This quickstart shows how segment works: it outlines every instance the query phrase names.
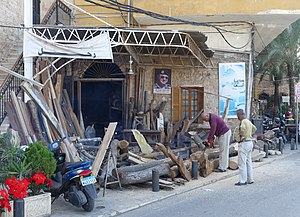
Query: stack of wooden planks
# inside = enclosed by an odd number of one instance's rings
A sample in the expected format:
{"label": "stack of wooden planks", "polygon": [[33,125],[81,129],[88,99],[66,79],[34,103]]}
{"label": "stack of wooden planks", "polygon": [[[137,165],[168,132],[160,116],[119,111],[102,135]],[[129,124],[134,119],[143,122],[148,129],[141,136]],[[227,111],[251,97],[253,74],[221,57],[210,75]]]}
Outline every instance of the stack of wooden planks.
{"label": "stack of wooden planks", "polygon": [[59,139],[62,139],[62,148],[66,155],[68,161],[78,161],[79,159],[76,149],[70,139],[70,137],[77,137],[84,138],[84,129],[81,129],[79,122],[73,111],[67,91],[62,87],[63,77],[61,74],[57,74],[55,84],[53,84],[53,80],[50,78],[49,73],[43,73],[41,76],[42,81],[46,82],[46,85],[41,89],[40,89],[25,81],[21,83],[21,87],[30,99],[26,103],[19,99],[14,92],[10,93],[11,97],[11,101],[6,104],[6,109],[12,128],[18,132],[21,139],[21,144],[26,144],[28,145],[40,139],[45,144],[51,143]]}

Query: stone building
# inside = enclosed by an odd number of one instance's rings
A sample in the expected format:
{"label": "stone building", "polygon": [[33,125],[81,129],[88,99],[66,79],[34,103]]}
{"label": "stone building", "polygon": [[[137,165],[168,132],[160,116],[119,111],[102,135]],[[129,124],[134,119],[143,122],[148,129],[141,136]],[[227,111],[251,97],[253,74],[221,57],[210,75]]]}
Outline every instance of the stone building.
{"label": "stone building", "polygon": [[[136,116],[139,112],[146,113],[150,104],[152,108],[158,107],[163,101],[165,103],[162,112],[165,123],[173,124],[184,118],[192,119],[194,115],[202,109],[215,113],[221,113],[220,104],[220,90],[219,63],[245,63],[246,103],[246,111],[249,115],[253,93],[260,92],[255,89],[257,85],[253,81],[253,61],[256,54],[290,23],[296,20],[297,15],[292,13],[300,4],[293,1],[288,1],[283,4],[279,1],[273,1],[265,0],[259,3],[255,1],[246,2],[222,0],[215,4],[201,4],[202,0],[197,2],[189,0],[182,5],[182,1],[127,1],[129,5],[148,11],[159,14],[168,18],[163,20],[130,11],[116,10],[125,4],[114,6],[115,10],[108,9],[109,3],[103,3],[104,7],[81,0],[76,1],[67,1],[75,4],[67,4],[67,13],[57,13],[53,12],[51,17],[48,17],[48,24],[58,24],[58,29],[62,25],[96,29],[100,27],[108,28],[107,23],[119,29],[129,28],[128,32],[121,30],[121,37],[126,38],[126,34],[132,34],[130,40],[120,46],[113,46],[114,62],[106,61],[89,61],[78,59],[67,66],[60,72],[65,74],[65,85],[71,97],[73,105],[78,117],[82,117],[86,125],[102,123],[97,128],[101,128],[111,121],[121,122],[123,128],[131,128]],[[187,48],[178,47],[170,49],[163,39],[152,38],[146,34],[152,44],[145,46],[133,42],[140,31],[157,31],[161,34],[171,35],[175,32],[181,32],[189,35],[189,42]],[[155,92],[155,71],[162,69],[171,70],[171,91],[165,94]],[[22,42],[22,31],[18,29],[6,28],[5,34],[0,34],[1,45],[4,50],[13,50],[16,44],[14,40]],[[7,24],[19,26],[22,22],[23,9],[17,1],[13,4],[7,3],[0,5],[12,15],[11,19],[2,13]],[[47,13],[47,8],[59,1],[45,1],[41,0],[41,17]],[[10,57],[2,52],[0,56],[2,59],[1,64],[5,64]],[[272,34],[264,34],[265,28],[269,29]],[[148,48],[156,43],[162,43],[154,48]],[[208,58],[203,62],[197,61],[202,57]],[[67,18],[59,17],[59,15],[67,14]],[[279,13],[273,10],[282,9]],[[11,11],[19,11],[18,15]],[[77,7],[84,9],[79,11]],[[19,45],[19,49],[18,56],[21,50]],[[111,5],[117,3],[112,1]],[[59,10],[63,10],[61,6]],[[17,37],[20,33],[21,37]]]}

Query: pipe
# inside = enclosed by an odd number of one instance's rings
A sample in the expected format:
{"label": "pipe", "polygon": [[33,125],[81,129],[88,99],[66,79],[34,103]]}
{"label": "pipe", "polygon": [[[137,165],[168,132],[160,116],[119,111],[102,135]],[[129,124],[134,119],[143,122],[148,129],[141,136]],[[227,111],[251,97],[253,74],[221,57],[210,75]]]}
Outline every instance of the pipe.
{"label": "pipe", "polygon": [[[24,31],[31,31],[33,30],[29,29],[33,27],[33,13],[32,8],[33,10],[33,4],[32,0],[24,0],[24,27],[25,25]],[[33,58],[31,57],[25,57],[23,58],[24,62],[24,74],[25,78],[30,79],[34,78],[33,77]],[[25,35],[24,33],[23,48],[23,54],[24,52],[25,44],[27,43],[25,39]],[[26,103],[29,99],[30,100],[29,96],[26,94],[25,95],[24,100]]]}
{"label": "pipe", "polygon": [[130,27],[131,18],[130,20],[131,17],[131,7],[130,9],[131,4],[131,0],[128,0],[128,7],[127,22],[127,27],[131,28]]}

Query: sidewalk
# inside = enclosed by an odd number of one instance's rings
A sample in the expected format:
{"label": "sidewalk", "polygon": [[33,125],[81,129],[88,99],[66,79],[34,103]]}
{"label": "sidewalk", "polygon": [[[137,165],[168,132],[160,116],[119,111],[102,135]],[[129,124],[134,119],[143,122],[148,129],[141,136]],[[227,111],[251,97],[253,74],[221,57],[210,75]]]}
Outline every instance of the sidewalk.
{"label": "sidewalk", "polygon": [[[238,170],[229,170],[224,173],[211,173],[207,178],[200,177],[196,180],[192,180],[180,186],[175,186],[175,190],[164,190],[162,189],[158,192],[152,192],[151,185],[147,186],[146,185],[138,186],[125,186],[122,191],[115,189],[107,189],[105,193],[105,197],[103,197],[103,189],[101,189],[95,202],[95,208],[92,212],[88,213],[81,209],[77,208],[66,202],[61,198],[57,199],[52,205],[52,216],[57,217],[61,216],[66,217],[70,217],[87,216],[91,217],[95,216],[100,217],[105,217],[114,216],[155,202],[199,188],[224,179],[238,175]],[[273,161],[281,159],[300,152],[300,150],[290,150],[290,145],[287,145],[283,151],[283,155],[279,156],[269,156],[268,158],[264,158],[262,162],[253,162],[254,172],[255,176],[255,168],[272,163]]]}

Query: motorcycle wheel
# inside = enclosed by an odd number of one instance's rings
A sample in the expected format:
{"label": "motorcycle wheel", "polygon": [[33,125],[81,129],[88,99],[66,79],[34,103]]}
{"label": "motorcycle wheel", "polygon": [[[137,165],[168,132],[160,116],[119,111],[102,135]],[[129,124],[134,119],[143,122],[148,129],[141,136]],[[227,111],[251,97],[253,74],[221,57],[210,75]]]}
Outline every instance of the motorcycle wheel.
{"label": "motorcycle wheel", "polygon": [[87,203],[82,206],[82,207],[85,211],[90,212],[94,209],[95,201],[92,197],[89,197],[91,196],[85,193],[85,195],[87,199]]}

